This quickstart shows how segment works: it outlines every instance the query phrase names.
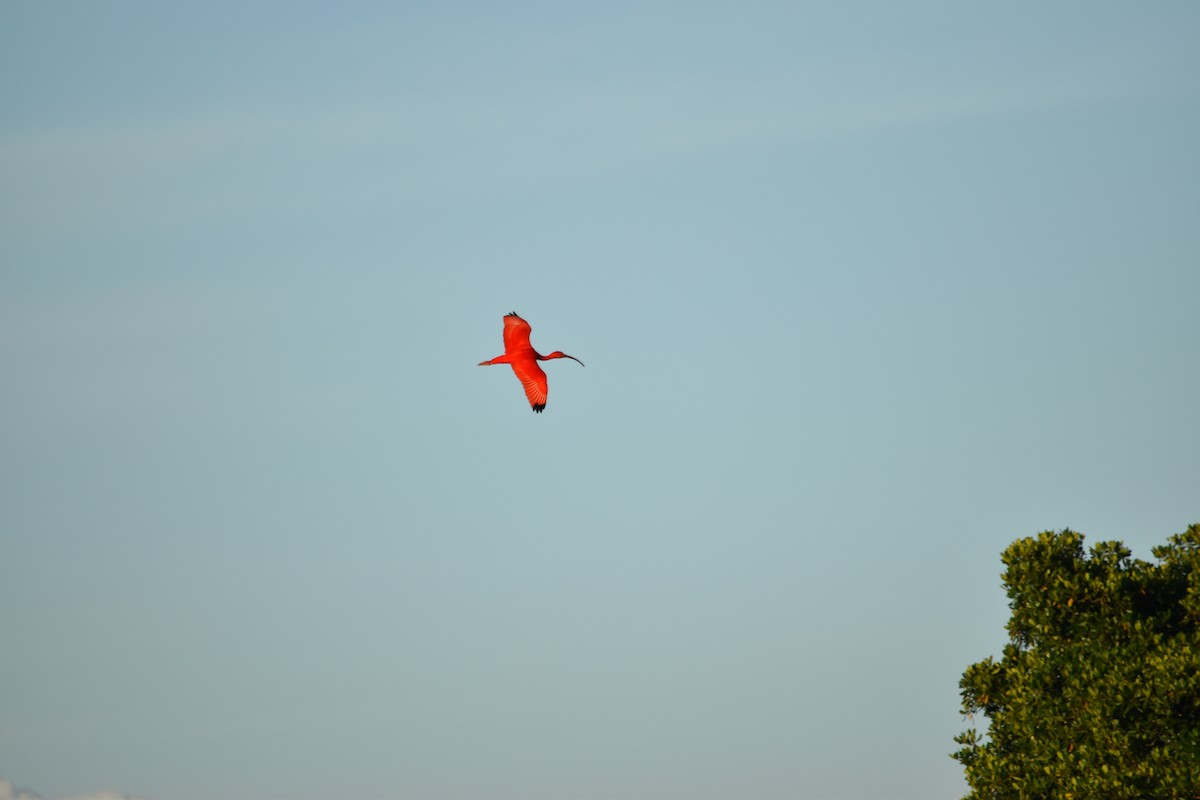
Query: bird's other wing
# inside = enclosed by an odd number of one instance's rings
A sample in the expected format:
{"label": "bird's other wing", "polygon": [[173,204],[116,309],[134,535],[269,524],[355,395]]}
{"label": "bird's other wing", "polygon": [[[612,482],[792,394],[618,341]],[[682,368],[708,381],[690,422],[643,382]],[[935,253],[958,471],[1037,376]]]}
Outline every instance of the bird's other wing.
{"label": "bird's other wing", "polygon": [[522,385],[533,411],[540,413],[544,410],[548,395],[548,386],[547,377],[536,361],[531,358],[510,363],[514,373]]}
{"label": "bird's other wing", "polygon": [[503,317],[504,325],[503,336],[505,351],[508,354],[532,348],[530,341],[531,326],[514,312]]}

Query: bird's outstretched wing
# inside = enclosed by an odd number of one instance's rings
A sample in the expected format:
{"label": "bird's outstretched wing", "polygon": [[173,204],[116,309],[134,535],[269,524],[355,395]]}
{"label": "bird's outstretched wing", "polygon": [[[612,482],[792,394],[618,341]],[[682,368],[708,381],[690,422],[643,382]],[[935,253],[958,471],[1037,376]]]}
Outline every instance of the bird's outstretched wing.
{"label": "bird's outstretched wing", "polygon": [[[533,350],[530,341],[531,326],[514,312],[503,317],[504,324],[503,335],[505,353],[510,355],[525,350]],[[542,381],[544,388],[545,382],[544,375]]]}
{"label": "bird's outstretched wing", "polygon": [[511,366],[516,376],[522,385],[528,400],[534,412],[541,413],[546,405],[548,394],[548,384],[546,375],[533,358],[529,358],[511,362]]}

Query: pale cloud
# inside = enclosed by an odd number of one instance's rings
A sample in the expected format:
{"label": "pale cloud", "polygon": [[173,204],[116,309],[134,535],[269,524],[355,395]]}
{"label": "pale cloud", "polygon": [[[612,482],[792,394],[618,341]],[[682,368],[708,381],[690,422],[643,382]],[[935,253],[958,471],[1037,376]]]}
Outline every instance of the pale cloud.
{"label": "pale cloud", "polygon": [[350,206],[360,209],[441,206],[489,196],[505,196],[553,185],[567,185],[656,163],[711,157],[742,148],[788,144],[803,146],[843,136],[1021,109],[1043,102],[1041,98],[995,92],[988,98],[953,96],[835,98],[784,87],[776,93],[764,88],[715,99],[667,85],[601,90],[589,96],[425,98],[383,99],[358,107],[329,109],[310,115],[285,108],[269,119],[259,111],[215,111],[190,118],[88,126],[0,140],[0,179],[9,189],[0,196],[0,207],[16,240],[54,241],[65,223],[76,235],[142,237],[148,232],[210,227],[217,220],[279,215],[307,219]]}
{"label": "pale cloud", "polygon": [[[1051,34],[1024,40],[1039,30],[1010,24],[1006,37],[972,36],[973,25],[958,19],[964,39],[948,34],[932,52],[912,49],[902,28],[893,37],[821,22],[822,14],[781,15],[778,29],[805,32],[808,48],[768,33],[763,56],[749,42],[763,37],[762,19],[729,14],[731,52],[715,62],[705,45],[685,39],[675,48],[675,16],[629,12],[590,20],[586,29],[568,23],[526,32],[520,17],[435,27],[433,37],[396,50],[390,38],[400,22],[384,20],[319,39],[324,64],[371,63],[371,69],[309,73],[307,92],[267,93],[260,86],[205,94],[203,102],[144,107],[134,114],[92,115],[0,132],[0,212],[7,237],[0,254],[14,264],[71,240],[144,241],[148,234],[204,232],[224,223],[250,220],[259,231],[278,221],[283,231],[340,214],[390,213],[522,196],[532,191],[581,184],[612,174],[635,175],[657,164],[721,159],[738,151],[815,149],[830,141],[1064,108],[1175,90],[1169,57],[1147,57],[1138,36],[1080,38],[1068,60]],[[819,30],[831,30],[832,42],[821,42]],[[979,40],[978,54],[963,42]]]}
{"label": "pale cloud", "polygon": [[708,82],[672,74],[621,76],[581,85],[553,80],[495,91],[469,84],[370,90],[310,105],[267,98],[122,119],[99,119],[56,129],[15,133],[0,138],[0,206],[13,231],[54,230],[63,220],[100,229],[142,233],[148,229],[188,225],[280,206],[311,209],[437,204],[589,179],[616,170],[635,170],[659,161],[713,156],[743,148],[785,145],[807,146],[837,138],[1090,103],[1137,94],[1136,80],[1074,68],[1053,73],[964,78],[941,72],[906,82],[879,74],[842,76],[836,81],[815,67]]}
{"label": "pale cloud", "polygon": [[0,800],[44,800],[40,795],[27,789],[19,788],[15,787],[12,782],[0,776]]}
{"label": "pale cloud", "polygon": [[69,795],[58,799],[60,800],[144,800],[134,795],[130,795],[112,790],[102,790],[96,792],[77,795]]}
{"label": "pale cloud", "polygon": [[[42,795],[29,789],[16,787],[12,782],[0,776],[0,800],[45,800]],[[85,794],[71,795],[59,798],[57,800],[144,800],[135,796],[111,790],[103,790]]]}

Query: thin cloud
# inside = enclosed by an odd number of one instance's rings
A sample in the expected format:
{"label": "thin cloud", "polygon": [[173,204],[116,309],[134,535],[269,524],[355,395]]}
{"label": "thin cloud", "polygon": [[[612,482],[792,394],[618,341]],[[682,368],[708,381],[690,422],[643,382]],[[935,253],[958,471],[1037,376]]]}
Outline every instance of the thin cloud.
{"label": "thin cloud", "polygon": [[[0,800],[46,800],[41,794],[26,788],[18,788],[10,781],[0,776]],[[144,798],[111,790],[103,790],[91,793],[63,796],[56,800],[144,800]]]}
{"label": "thin cloud", "polygon": [[30,790],[16,787],[12,782],[0,776],[0,800],[44,800],[42,796]]}
{"label": "thin cloud", "polygon": [[109,122],[0,138],[0,175],[8,188],[0,197],[12,231],[54,230],[64,217],[100,230],[133,232],[200,223],[215,216],[238,216],[279,205],[316,210],[351,201],[355,207],[441,204],[586,180],[616,171],[641,169],[653,163],[711,157],[752,147],[817,144],[837,138],[1102,101],[1128,93],[1128,86],[1093,84],[1066,76],[1040,76],[1038,84],[957,85],[952,81],[901,88],[884,83],[844,84],[785,74],[764,81],[714,87],[665,78],[594,85],[585,89],[556,84],[522,88],[496,96],[462,87],[441,93],[360,96],[318,107],[238,107],[197,109],[183,116]]}

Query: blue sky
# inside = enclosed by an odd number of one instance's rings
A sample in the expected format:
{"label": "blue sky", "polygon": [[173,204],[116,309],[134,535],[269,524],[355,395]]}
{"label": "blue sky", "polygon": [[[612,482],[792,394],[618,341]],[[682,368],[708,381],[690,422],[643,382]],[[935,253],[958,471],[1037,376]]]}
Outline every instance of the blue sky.
{"label": "blue sky", "polygon": [[[1129,544],[1138,556],[1200,518],[1200,342],[1195,319],[1200,287],[1200,9],[1194,4],[727,3],[197,4],[12,2],[0,6],[0,630],[0,776],[51,797],[109,788],[155,798],[952,798],[966,791],[952,751],[962,669],[1004,645],[999,553],[1015,538],[1064,527]],[[548,363],[549,408],[534,416],[509,370],[474,365],[501,352],[501,316],[514,309],[532,323],[534,346],[582,358]]]}

